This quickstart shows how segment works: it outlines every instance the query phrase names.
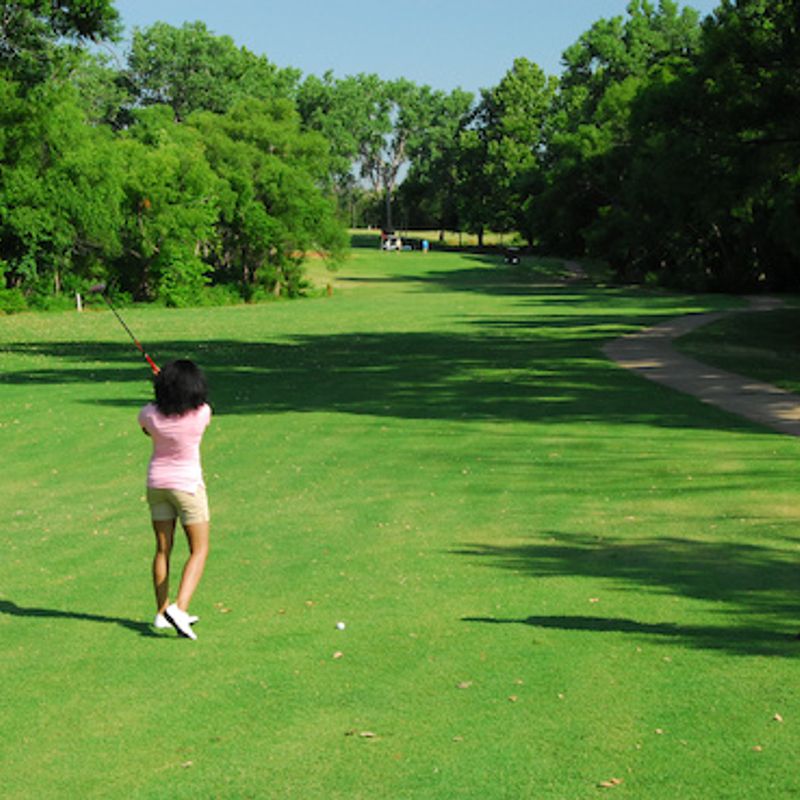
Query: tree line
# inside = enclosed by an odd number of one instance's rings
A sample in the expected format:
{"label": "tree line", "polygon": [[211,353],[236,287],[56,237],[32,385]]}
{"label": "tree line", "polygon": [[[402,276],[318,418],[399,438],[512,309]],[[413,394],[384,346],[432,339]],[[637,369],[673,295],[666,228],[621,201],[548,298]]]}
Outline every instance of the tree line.
{"label": "tree line", "polygon": [[800,288],[800,2],[796,0],[724,0],[707,18],[670,0],[632,0],[625,16],[599,20],[562,54],[563,72],[556,80],[526,59],[518,58],[496,87],[483,91],[459,121],[456,137],[412,160],[408,177],[399,190],[400,201],[415,224],[464,227],[480,235],[484,229],[519,232],[531,246],[550,254],[597,257],[611,264],[623,280],[702,290],[744,291],[757,289],[794,290]]}
{"label": "tree line", "polygon": [[310,252],[332,261],[341,258],[348,244],[332,188],[334,159],[326,137],[302,124],[295,97],[300,75],[296,70],[281,69],[196,23],[177,29],[160,23],[135,34],[124,65],[87,49],[86,42],[113,38],[119,29],[116,11],[108,0],[79,0],[61,3],[27,0],[0,4],[0,260],[5,280],[5,308],[57,305],[60,297],[102,280],[120,295],[178,306],[302,293],[305,285],[301,264]]}
{"label": "tree line", "polygon": [[276,65],[193,22],[178,29],[162,23],[135,32],[122,64],[85,45],[90,41],[113,40],[120,25],[111,0],[0,2],[0,263],[4,272],[6,302],[46,302],[95,280],[112,280],[120,292],[173,305],[304,292],[303,261],[310,252],[336,263],[347,249],[346,225],[365,224],[425,229],[515,232],[532,248],[551,254],[595,257],[609,262],[624,280],[710,290],[797,289],[800,284],[800,0],[724,0],[707,19],[671,0],[631,0],[624,16],[599,20],[563,53],[561,76],[549,76],[534,62],[518,57],[497,85],[473,95],[459,89],[449,92],[369,74],[308,76]]}

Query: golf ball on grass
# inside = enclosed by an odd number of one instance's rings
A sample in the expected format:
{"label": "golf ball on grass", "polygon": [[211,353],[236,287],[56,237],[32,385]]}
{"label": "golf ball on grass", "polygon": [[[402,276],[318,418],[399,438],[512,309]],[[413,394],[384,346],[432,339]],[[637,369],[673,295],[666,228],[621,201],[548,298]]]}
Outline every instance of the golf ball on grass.
{"label": "golf ball on grass", "polygon": [[336,623],[336,628],[339,630],[345,630],[346,626],[344,622],[340,621]]}

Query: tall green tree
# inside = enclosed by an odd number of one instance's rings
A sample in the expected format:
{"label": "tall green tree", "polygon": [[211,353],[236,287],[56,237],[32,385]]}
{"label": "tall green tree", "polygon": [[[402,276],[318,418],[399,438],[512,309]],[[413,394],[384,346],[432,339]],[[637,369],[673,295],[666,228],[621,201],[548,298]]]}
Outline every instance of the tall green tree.
{"label": "tall green tree", "polygon": [[483,231],[488,225],[500,231],[519,230],[531,241],[534,237],[529,219],[531,203],[535,202],[540,180],[538,175],[547,122],[557,85],[556,79],[547,76],[539,66],[524,58],[518,58],[496,87],[482,92],[481,100],[473,114],[470,129],[463,134],[462,180],[466,189],[464,211],[471,228],[482,238]]}
{"label": "tall green tree", "polygon": [[213,35],[202,22],[185,23],[180,29],[159,21],[146,30],[135,30],[128,59],[127,77],[135,102],[142,105],[169,105],[178,121],[183,120],[193,111],[202,110],[224,113],[238,100],[244,97],[268,100],[293,96],[300,76],[299,70],[278,68],[265,57],[256,55],[244,48],[237,47],[230,37]]}
{"label": "tall green tree", "polygon": [[328,71],[320,78],[310,74],[298,88],[297,105],[305,130],[320,132],[330,144],[330,183],[335,193],[340,210],[354,224],[357,209],[363,209],[366,192],[360,178],[359,160],[365,144],[379,131],[386,131],[386,119],[379,99],[384,83],[375,75],[363,74],[337,79],[332,71]]}
{"label": "tall green tree", "polygon": [[278,100],[269,103],[248,100],[237,102],[225,116],[202,111],[190,117],[187,123],[197,130],[202,140],[209,163],[223,184],[219,193],[220,217],[218,224],[219,247],[214,253],[213,262],[220,276],[240,282],[250,294],[261,288],[274,294],[297,295],[304,289],[302,263],[312,250],[333,261],[342,257],[346,244],[345,231],[337,215],[334,201],[320,188],[330,169],[327,141],[319,134],[302,131],[299,117],[291,102]]}
{"label": "tall green tree", "polygon": [[392,203],[404,169],[428,132],[435,127],[443,95],[404,79],[385,81],[375,75],[363,74],[337,79],[329,72],[322,79],[308,78],[298,93],[299,108],[305,125],[324,134],[331,142],[336,184],[341,195],[353,191],[356,178],[366,181],[374,193],[384,199],[384,225],[393,228]]}
{"label": "tall green tree", "polygon": [[647,0],[633,0],[628,4],[626,16],[599,20],[563,54],[564,70],[548,124],[542,163],[545,180],[544,190],[532,213],[532,221],[542,245],[558,252],[580,253],[588,251],[599,236],[596,227],[620,201],[620,188],[629,167],[629,117],[633,98],[646,84],[650,71],[666,63],[689,63],[700,46],[699,14],[691,8],[682,9],[672,0],[660,0],[657,5]]}
{"label": "tall green tree", "polygon": [[0,246],[0,262],[7,287],[23,288],[30,293],[58,293],[64,288],[78,288],[83,282],[104,273],[102,263],[119,252],[121,168],[110,130],[88,126],[74,90],[66,84],[50,82],[31,88],[0,78]]}
{"label": "tall green tree", "polygon": [[661,68],[631,106],[632,169],[624,185],[623,201],[609,216],[607,251],[613,252],[632,277],[647,275],[665,282],[697,288],[750,289],[766,286],[783,289],[800,287],[800,237],[797,210],[800,204],[800,47],[797,40],[800,2],[726,1],[704,25],[702,47],[695,61],[678,69]]}
{"label": "tall green tree", "polygon": [[400,187],[400,197],[404,217],[410,221],[411,227],[438,227],[443,240],[445,229],[458,227],[458,204],[457,173],[459,154],[459,136],[468,122],[473,100],[473,94],[457,89],[449,93],[431,92],[428,102],[427,117],[413,141],[409,153],[410,165],[408,173]]}
{"label": "tall green tree", "polygon": [[23,86],[29,86],[43,81],[71,65],[75,50],[88,41],[113,38],[119,33],[119,18],[112,0],[1,0],[0,5],[0,72],[16,79]]}
{"label": "tall green tree", "polygon": [[369,180],[374,191],[385,197],[385,227],[390,229],[394,228],[393,209],[394,195],[399,183],[402,168],[406,165],[414,148],[430,127],[434,116],[434,101],[435,95],[428,86],[420,87],[408,80],[400,79],[384,83],[380,101],[386,125],[384,132],[377,131],[364,142],[360,154],[361,176]]}
{"label": "tall green tree", "polygon": [[372,99],[379,92],[380,80],[375,76],[361,75],[338,80],[330,69],[321,78],[314,75],[308,75],[299,87],[297,94],[297,107],[305,129],[319,132],[329,141],[331,177],[338,191],[343,195],[354,186],[356,173],[354,168],[361,149],[361,144],[369,135],[375,123],[370,113],[374,107]]}
{"label": "tall green tree", "polygon": [[206,258],[217,242],[217,224],[223,184],[206,159],[204,143],[197,131],[188,126],[175,124],[171,110],[164,105],[136,111],[136,123],[121,135],[118,144],[124,165],[121,236],[124,249],[114,265],[122,288],[143,299],[158,299],[170,306],[192,305],[199,301],[212,269]]}
{"label": "tall green tree", "polygon": [[385,213],[384,226],[389,229],[393,228],[392,204],[401,169],[407,163],[409,141],[413,137],[417,122],[419,93],[415,84],[404,79],[393,81],[383,81],[374,75],[359,75],[344,79],[345,84],[352,83],[363,88],[362,98],[364,105],[359,120],[362,124],[358,131],[358,146],[357,161],[360,177],[367,180],[373,191],[385,199]]}
{"label": "tall green tree", "polygon": [[458,142],[458,151],[456,167],[457,207],[459,230],[463,229],[478,235],[478,245],[483,246],[485,231],[495,217],[496,211],[493,201],[493,165],[489,157],[490,144],[487,128],[470,126],[460,132]]}
{"label": "tall green tree", "polygon": [[114,65],[111,59],[104,54],[84,52],[79,55],[69,75],[69,82],[76,88],[89,123],[93,125],[108,125],[115,129],[120,129],[134,124],[133,108],[134,101],[129,84],[123,71]]}

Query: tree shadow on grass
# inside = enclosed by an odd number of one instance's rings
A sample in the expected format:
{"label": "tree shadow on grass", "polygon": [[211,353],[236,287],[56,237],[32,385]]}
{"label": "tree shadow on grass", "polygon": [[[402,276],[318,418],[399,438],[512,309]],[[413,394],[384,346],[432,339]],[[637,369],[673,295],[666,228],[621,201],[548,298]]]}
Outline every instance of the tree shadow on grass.
{"label": "tree shadow on grass", "polygon": [[163,638],[156,634],[148,623],[129,619],[54,609],[31,607],[22,607],[8,600],[0,600],[0,613],[16,617],[33,618],[67,619],[94,622],[104,624],[116,624],[145,638]]}
{"label": "tree shadow on grass", "polygon": [[[579,310],[585,314],[587,323],[596,314],[603,315],[614,309],[620,313],[613,319],[617,322],[629,315],[632,321],[638,315],[640,321],[651,325],[675,316],[676,296],[662,291],[630,286],[598,286],[590,278],[580,279],[569,278],[569,272],[565,265],[562,273],[550,264],[538,264],[535,256],[516,266],[505,265],[500,255],[464,255],[462,260],[470,265],[460,269],[432,269],[417,273],[397,272],[385,278],[387,282],[404,282],[418,290],[451,293],[474,293],[499,297],[530,298],[529,303],[517,301],[517,309],[536,304],[537,311],[544,310],[547,314],[543,323],[549,325],[549,310],[560,307]],[[700,313],[719,308],[739,308],[747,305],[743,300],[719,295],[681,294],[680,305]],[[542,324],[537,313],[532,319],[533,324]],[[566,319],[580,322],[580,314]]]}
{"label": "tree shadow on grass", "polygon": [[[500,307],[496,316],[446,316],[443,323],[459,329],[429,332],[401,331],[276,336],[276,341],[241,341],[223,338],[147,341],[148,351],[161,363],[176,357],[191,357],[205,368],[209,377],[216,414],[256,414],[329,411],[399,418],[561,423],[582,422],[629,423],[666,427],[758,431],[759,427],[653,384],[610,363],[599,349],[605,341],[675,314],[674,298],[649,296],[644,304],[636,292],[555,287],[536,289],[518,278],[531,270],[499,266],[497,255],[463,256],[464,269],[425,269],[414,275],[401,275],[402,255],[395,275],[382,272],[373,279],[436,291],[467,291],[519,296]],[[148,369],[123,334],[115,342],[19,342],[0,345],[0,353],[30,356],[32,365],[0,373],[0,384],[48,385],[134,382],[140,385]],[[141,392],[129,401],[105,398],[96,402],[132,407],[141,404]]]}
{"label": "tree shadow on grass", "polygon": [[702,649],[722,650],[739,655],[763,655],[797,657],[800,645],[795,636],[800,628],[800,570],[796,558],[797,540],[784,549],[758,545],[700,541],[680,538],[629,539],[557,532],[544,534],[540,542],[513,546],[471,545],[455,552],[534,578],[570,576],[601,581],[615,591],[675,596],[715,604],[714,612],[723,620],[717,625],[696,625],[673,620],[649,622],[624,618],[576,615],[534,615],[518,619],[465,617],[463,621],[496,624],[516,624],[569,631],[630,634]]}
{"label": "tree shadow on grass", "polygon": [[517,624],[540,628],[593,633],[616,633],[631,634],[641,637],[658,637],[658,641],[676,643],[709,650],[722,650],[739,655],[761,655],[795,657],[800,653],[800,643],[797,636],[792,633],[753,626],[709,626],[683,625],[675,623],[646,623],[624,618],[607,618],[596,616],[532,616],[521,619],[502,619],[487,617],[464,617],[463,622],[495,624]]}
{"label": "tree shadow on grass", "polygon": [[[403,418],[557,423],[580,422],[631,423],[670,427],[759,431],[756,426],[633,376],[604,359],[598,345],[613,333],[627,328],[615,315],[587,317],[551,318],[539,325],[524,317],[516,324],[501,320],[471,320],[476,332],[389,332],[294,336],[277,341],[252,342],[223,339],[150,342],[148,351],[162,362],[175,357],[193,357],[209,374],[214,412],[231,415],[323,411]],[[147,368],[126,343],[20,342],[2,346],[7,353],[54,359],[54,363],[7,371],[0,375],[0,384],[142,383]],[[97,401],[130,407],[141,403],[141,392],[129,401],[115,399]]]}
{"label": "tree shadow on grass", "polygon": [[[459,269],[447,268],[435,269],[436,262],[431,263],[432,268],[417,273],[396,271],[392,277],[396,280],[404,280],[433,291],[474,292],[498,296],[554,294],[574,292],[579,288],[581,292],[590,291],[595,285],[591,278],[576,277],[567,265],[567,260],[526,255],[518,265],[507,264],[502,251],[479,253],[466,253],[461,256],[464,267]],[[642,290],[611,289],[604,287],[595,291],[608,296],[627,295],[639,298],[652,296]],[[398,258],[398,268],[402,264]]]}

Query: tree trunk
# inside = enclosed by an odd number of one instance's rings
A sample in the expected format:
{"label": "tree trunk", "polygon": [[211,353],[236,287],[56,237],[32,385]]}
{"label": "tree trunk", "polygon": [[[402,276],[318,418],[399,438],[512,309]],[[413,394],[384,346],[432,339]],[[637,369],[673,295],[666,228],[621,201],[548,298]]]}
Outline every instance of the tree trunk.
{"label": "tree trunk", "polygon": [[386,193],[385,203],[386,207],[386,230],[393,230],[392,211],[392,203],[391,190],[387,188]]}

